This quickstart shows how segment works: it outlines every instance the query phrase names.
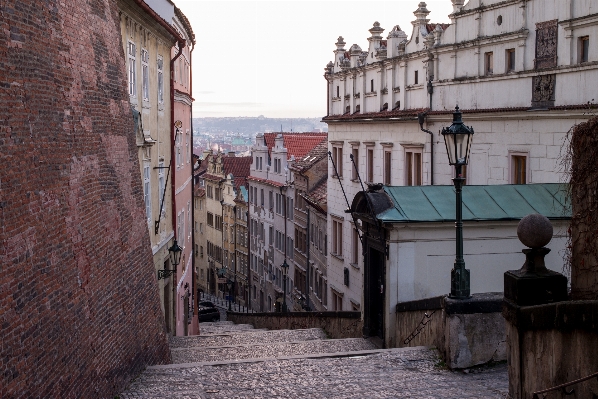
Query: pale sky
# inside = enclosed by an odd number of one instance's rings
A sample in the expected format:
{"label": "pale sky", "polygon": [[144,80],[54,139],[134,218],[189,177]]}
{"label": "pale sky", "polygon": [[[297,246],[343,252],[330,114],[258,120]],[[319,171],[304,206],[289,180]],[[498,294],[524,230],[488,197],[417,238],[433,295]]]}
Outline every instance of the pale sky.
{"label": "pale sky", "polygon": [[[193,54],[193,117],[227,117],[246,116],[287,117],[323,117],[326,112],[326,82],[323,76],[325,65],[334,58],[333,52],[338,36],[344,36],[347,51],[354,42],[367,51],[369,31],[377,20],[386,31],[381,35],[385,38],[394,25],[399,25],[411,38],[413,13],[418,7],[419,0],[369,1],[283,1],[237,1],[173,0],[190,21],[197,41]],[[426,2],[431,23],[449,23],[448,14],[452,12],[451,0],[431,0]]]}

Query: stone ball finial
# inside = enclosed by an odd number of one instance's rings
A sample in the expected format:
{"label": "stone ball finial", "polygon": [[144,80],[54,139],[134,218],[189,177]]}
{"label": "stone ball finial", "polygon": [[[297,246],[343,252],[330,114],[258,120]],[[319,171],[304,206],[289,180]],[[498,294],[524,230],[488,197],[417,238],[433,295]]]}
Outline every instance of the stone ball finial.
{"label": "stone ball finial", "polygon": [[520,241],[526,246],[535,249],[544,247],[551,241],[553,234],[553,227],[548,218],[540,214],[530,214],[521,219],[517,228],[517,234]]}

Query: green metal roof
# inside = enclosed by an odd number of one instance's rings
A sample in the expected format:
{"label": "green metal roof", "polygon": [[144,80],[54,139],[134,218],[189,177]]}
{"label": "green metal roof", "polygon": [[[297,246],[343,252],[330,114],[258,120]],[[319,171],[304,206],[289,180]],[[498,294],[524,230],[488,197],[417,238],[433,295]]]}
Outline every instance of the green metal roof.
{"label": "green metal roof", "polygon": [[[518,220],[531,213],[539,213],[550,219],[570,219],[572,213],[570,203],[566,197],[567,185],[558,183],[544,183],[546,184],[463,186],[463,221]],[[376,215],[379,220],[385,223],[442,222],[455,221],[455,190],[453,186],[385,186],[384,190],[393,201],[394,207],[385,210]]]}

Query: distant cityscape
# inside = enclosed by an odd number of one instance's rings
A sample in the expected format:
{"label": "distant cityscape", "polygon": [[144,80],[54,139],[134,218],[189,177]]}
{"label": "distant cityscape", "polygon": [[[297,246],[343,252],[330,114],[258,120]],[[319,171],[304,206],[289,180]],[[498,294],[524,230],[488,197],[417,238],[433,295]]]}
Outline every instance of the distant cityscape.
{"label": "distant cityscape", "polygon": [[256,117],[223,117],[193,118],[193,152],[201,157],[205,149],[227,152],[233,151],[240,156],[248,155],[257,133],[280,132],[327,132],[327,124],[323,123],[320,117],[308,118],[269,118],[262,116]]}

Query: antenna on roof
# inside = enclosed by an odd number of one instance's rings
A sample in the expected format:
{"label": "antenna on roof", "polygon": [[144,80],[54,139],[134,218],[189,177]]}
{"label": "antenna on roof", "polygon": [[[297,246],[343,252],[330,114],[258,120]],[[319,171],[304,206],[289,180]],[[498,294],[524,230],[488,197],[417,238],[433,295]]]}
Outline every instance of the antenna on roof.
{"label": "antenna on roof", "polygon": [[282,124],[281,123],[281,128],[280,132],[282,133],[283,132],[282,128]]}

